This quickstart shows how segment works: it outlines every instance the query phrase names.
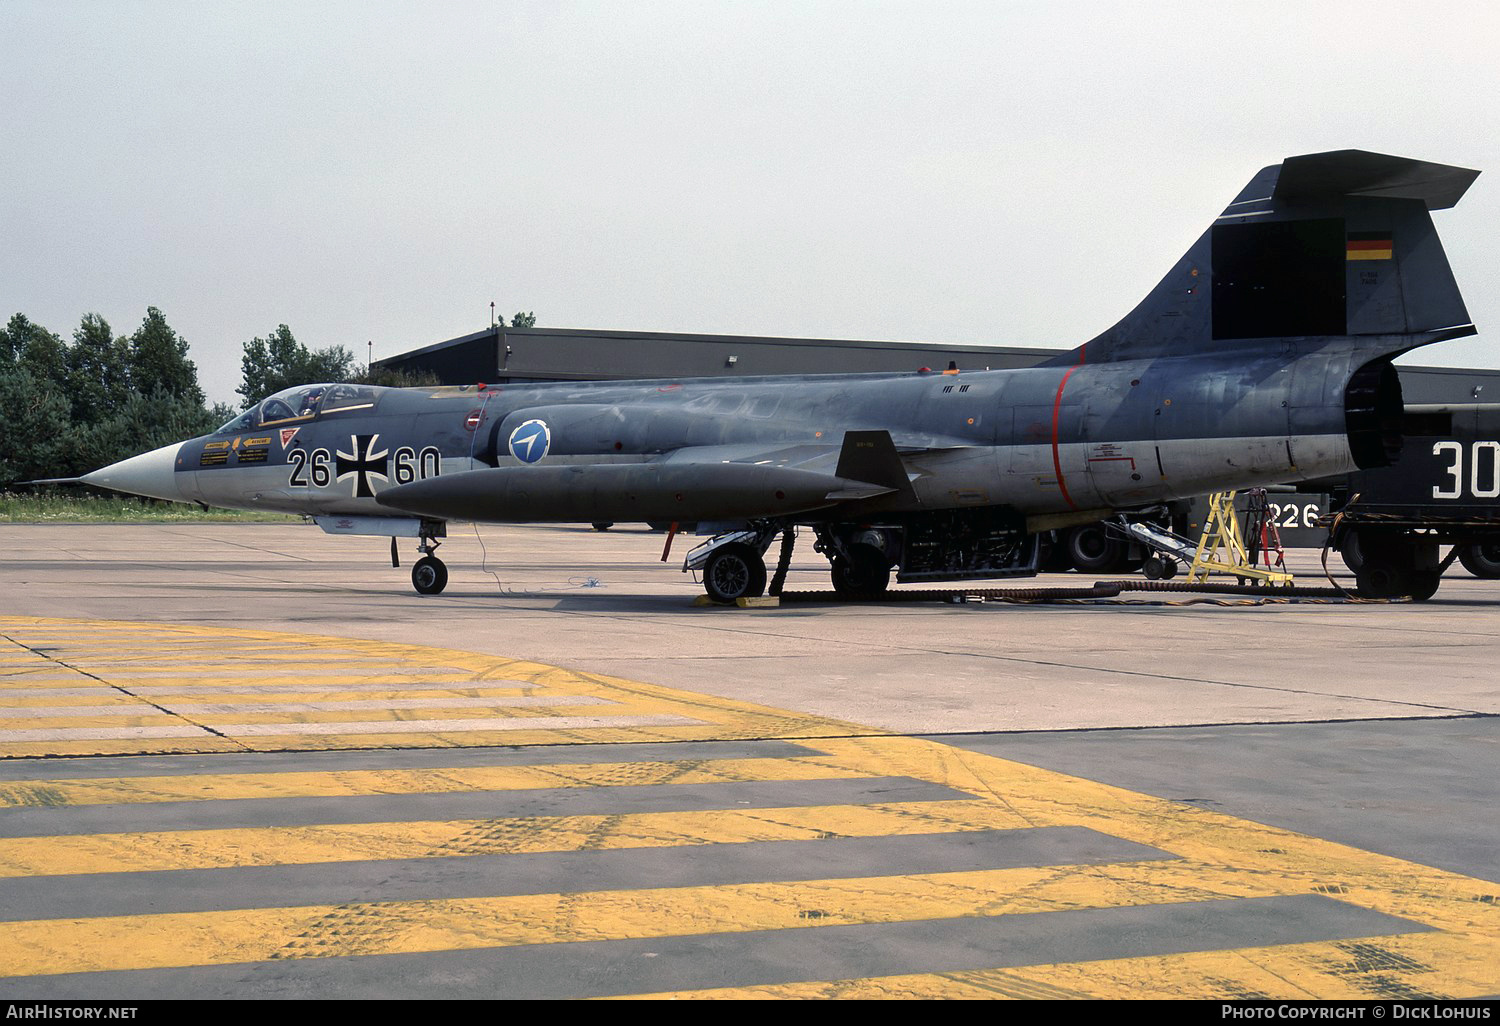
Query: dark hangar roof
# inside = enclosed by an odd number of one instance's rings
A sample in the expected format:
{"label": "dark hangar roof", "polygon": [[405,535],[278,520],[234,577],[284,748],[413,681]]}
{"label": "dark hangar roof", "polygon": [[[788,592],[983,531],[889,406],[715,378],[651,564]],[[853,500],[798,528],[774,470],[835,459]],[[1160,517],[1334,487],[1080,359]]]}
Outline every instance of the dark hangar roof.
{"label": "dark hangar roof", "polygon": [[[924,366],[941,371],[953,360],[961,370],[999,369],[1034,366],[1063,353],[1059,349],[946,345],[912,342],[840,340],[631,331],[534,328],[491,328],[416,349],[374,363],[384,369],[434,372],[445,384],[502,383],[517,381],[641,379],[760,375],[913,371]],[[1407,404],[1500,402],[1500,370],[1397,365]]]}
{"label": "dark hangar roof", "polygon": [[940,371],[953,361],[962,369],[1030,367],[1058,354],[1057,350],[1010,347],[936,345],[930,343],[842,340],[632,331],[537,328],[498,328],[462,336],[375,362],[382,369],[433,372],[448,384],[537,380],[608,380],[855,372],[912,371],[925,366]]}

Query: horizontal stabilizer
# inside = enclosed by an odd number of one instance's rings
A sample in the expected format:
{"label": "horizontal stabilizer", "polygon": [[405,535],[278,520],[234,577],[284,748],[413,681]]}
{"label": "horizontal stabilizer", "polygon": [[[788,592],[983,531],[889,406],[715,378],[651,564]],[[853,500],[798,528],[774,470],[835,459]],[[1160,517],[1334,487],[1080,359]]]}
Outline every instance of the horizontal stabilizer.
{"label": "horizontal stabilizer", "polygon": [[1478,171],[1449,165],[1359,150],[1342,150],[1290,157],[1283,161],[1273,198],[1290,203],[1305,203],[1335,196],[1362,196],[1423,201],[1429,210],[1450,208],[1455,205],[1478,175]]}
{"label": "horizontal stabilizer", "polygon": [[893,489],[824,473],[774,466],[727,462],[687,462],[627,463],[492,468],[442,476],[384,490],[376,498],[384,506],[434,518],[499,522],[700,521],[782,516],[887,494]]}

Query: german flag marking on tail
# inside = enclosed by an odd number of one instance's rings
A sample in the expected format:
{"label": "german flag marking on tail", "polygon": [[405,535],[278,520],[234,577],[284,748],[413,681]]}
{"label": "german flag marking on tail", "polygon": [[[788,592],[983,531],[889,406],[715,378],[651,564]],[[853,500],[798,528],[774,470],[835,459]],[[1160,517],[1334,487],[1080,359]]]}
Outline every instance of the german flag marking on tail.
{"label": "german flag marking on tail", "polygon": [[1390,232],[1362,232],[1347,234],[1346,255],[1348,261],[1365,260],[1388,260],[1393,258],[1393,240]]}

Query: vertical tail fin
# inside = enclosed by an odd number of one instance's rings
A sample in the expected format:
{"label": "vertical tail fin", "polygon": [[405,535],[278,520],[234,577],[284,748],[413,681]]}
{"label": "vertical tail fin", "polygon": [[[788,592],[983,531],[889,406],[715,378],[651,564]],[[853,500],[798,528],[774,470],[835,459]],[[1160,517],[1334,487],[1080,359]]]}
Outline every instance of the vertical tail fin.
{"label": "vertical tail fin", "polygon": [[1344,150],[1293,157],[1259,172],[1150,294],[1119,323],[1056,363],[1094,363],[1223,350],[1247,340],[1367,338],[1372,358],[1475,332],[1428,212],[1453,206],[1477,176],[1478,171],[1357,150]]}

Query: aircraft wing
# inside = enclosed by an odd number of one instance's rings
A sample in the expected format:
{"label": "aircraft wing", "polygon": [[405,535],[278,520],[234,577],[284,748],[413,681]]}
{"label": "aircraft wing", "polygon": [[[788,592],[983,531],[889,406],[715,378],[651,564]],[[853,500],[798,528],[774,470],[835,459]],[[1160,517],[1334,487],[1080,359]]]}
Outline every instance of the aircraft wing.
{"label": "aircraft wing", "polygon": [[433,478],[381,491],[376,500],[391,508],[432,518],[497,522],[716,521],[785,516],[895,494],[908,495],[912,487],[888,432],[847,432],[843,444],[702,446],[681,448],[646,462],[573,462],[491,468]]}

